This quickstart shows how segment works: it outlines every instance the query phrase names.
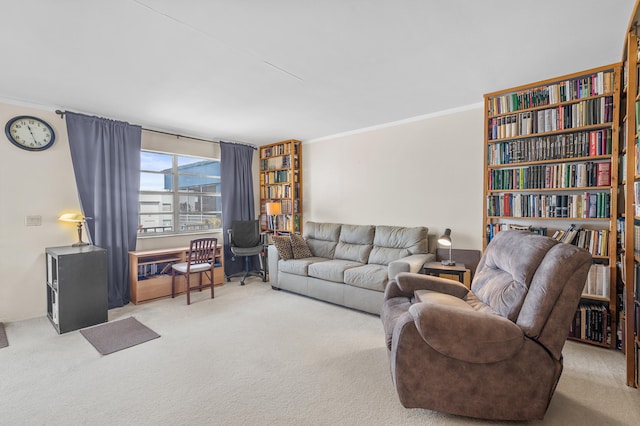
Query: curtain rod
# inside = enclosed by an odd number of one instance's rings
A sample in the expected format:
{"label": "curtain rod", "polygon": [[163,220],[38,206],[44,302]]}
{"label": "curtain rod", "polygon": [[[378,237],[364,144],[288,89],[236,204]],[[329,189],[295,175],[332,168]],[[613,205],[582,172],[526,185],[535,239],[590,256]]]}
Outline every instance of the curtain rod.
{"label": "curtain rod", "polygon": [[[173,133],[162,131],[157,130],[149,129],[142,127],[142,130],[152,132],[163,134],[171,136],[175,136],[178,138],[186,138],[205,142],[214,143],[226,142],[228,141],[218,141],[205,139],[194,137],[181,135]],[[257,150],[257,146],[251,144],[231,141],[227,143],[230,143],[247,146]],[[63,118],[66,111],[56,110],[55,111],[56,114],[60,115],[61,119]]]}

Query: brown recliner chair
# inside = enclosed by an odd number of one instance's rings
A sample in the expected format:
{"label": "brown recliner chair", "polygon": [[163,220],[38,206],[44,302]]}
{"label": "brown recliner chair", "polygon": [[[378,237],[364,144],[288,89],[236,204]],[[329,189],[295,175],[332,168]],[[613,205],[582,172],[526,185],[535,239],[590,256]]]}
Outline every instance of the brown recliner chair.
{"label": "brown recliner chair", "polygon": [[563,364],[562,351],[592,260],[588,252],[571,245],[525,231],[502,231],[491,241],[479,263],[470,291],[461,283],[443,278],[402,272],[387,284],[381,316],[386,335],[392,378],[402,405],[408,408],[425,408],[448,413],[494,420],[518,420],[543,419],[562,371]]}

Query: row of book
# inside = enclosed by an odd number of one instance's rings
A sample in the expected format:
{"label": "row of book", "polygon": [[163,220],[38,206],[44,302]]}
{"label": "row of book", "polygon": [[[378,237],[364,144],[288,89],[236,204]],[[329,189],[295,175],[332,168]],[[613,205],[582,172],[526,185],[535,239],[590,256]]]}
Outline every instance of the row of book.
{"label": "row of book", "polygon": [[611,345],[611,320],[609,311],[606,304],[588,303],[581,303],[578,308],[570,325],[569,336],[583,340],[587,340],[598,343],[607,345]]}
{"label": "row of book", "polygon": [[491,98],[489,104],[489,114],[493,115],[564,102],[588,97],[601,95],[612,92],[614,88],[614,75],[613,71],[605,71],[574,79],[511,93]]}
{"label": "row of book", "polygon": [[161,262],[142,265],[138,265],[138,280],[143,280],[149,277],[163,274],[170,273],[173,262],[168,261],[166,262]]}
{"label": "row of book", "polygon": [[[279,200],[281,207],[281,214],[291,214],[299,212],[299,200],[297,199],[294,200],[286,199]],[[266,214],[266,203],[262,203],[261,208],[261,214]]]}
{"label": "row of book", "polygon": [[286,183],[290,182],[290,170],[278,170],[276,171],[271,171],[263,172],[261,175],[263,182],[261,183],[265,184],[282,183]]}
{"label": "row of book", "polygon": [[[585,229],[572,225],[566,230],[556,230],[551,237],[563,243],[575,245],[588,251],[595,256],[607,257],[609,230]],[[608,299],[610,296],[610,279],[611,281],[610,268],[605,264],[595,263],[591,265],[582,293],[585,296],[590,296],[601,297]],[[487,224],[487,241],[489,242],[494,238],[497,233],[512,230],[525,230],[543,235],[547,235],[547,228],[500,223],[500,224]],[[640,280],[640,265],[638,265],[636,271],[636,279]]]}
{"label": "row of book", "polygon": [[291,153],[291,146],[294,144],[286,143],[287,144],[282,144],[261,148],[261,153],[260,151],[261,158],[276,156],[287,155]]}
{"label": "row of book", "polygon": [[634,287],[634,298],[636,302],[636,303],[640,303],[640,263],[635,263],[634,265],[635,269],[634,280],[635,282]]}
{"label": "row of book", "polygon": [[636,219],[634,219],[634,255],[639,258],[640,258],[640,220]]}
{"label": "row of book", "polygon": [[525,112],[504,116],[491,118],[488,123],[489,132],[488,139],[493,140],[531,135],[548,132],[577,128],[585,126],[609,123],[613,120],[613,96],[588,99],[577,103],[562,105],[552,108]]}
{"label": "row of book", "polygon": [[593,296],[602,297],[608,299],[610,296],[610,269],[608,265],[600,264],[592,264],[590,268],[582,294],[585,296]]}
{"label": "row of book", "polygon": [[261,198],[266,199],[290,198],[292,194],[292,185],[288,184],[274,184],[276,185],[265,186],[261,187]]}
{"label": "row of book", "polygon": [[525,167],[505,169],[489,169],[489,190],[537,189],[599,187],[611,185],[611,162],[600,162],[569,163],[542,165],[534,165]]}
{"label": "row of book", "polygon": [[[592,229],[582,228],[572,223],[566,230],[556,230],[551,237],[561,242],[571,244],[589,251],[594,256],[608,257],[609,238],[610,234],[608,229]],[[603,296],[602,293],[597,295]],[[607,268],[608,275],[610,275]]]}
{"label": "row of book", "polygon": [[524,230],[541,235],[547,236],[547,227],[538,227],[505,223],[491,223],[487,224],[486,231],[486,236],[487,244],[500,232],[512,230]]}
{"label": "row of book", "polygon": [[488,165],[496,165],[547,160],[576,158],[605,155],[612,155],[612,132],[609,128],[605,129],[564,134],[540,136],[532,138],[523,139],[492,143],[488,147]]}
{"label": "row of book", "polygon": [[517,217],[540,218],[610,218],[610,194],[602,192],[592,193],[557,195],[529,194],[516,194],[508,193],[487,196],[487,216],[494,217]]}
{"label": "row of book", "polygon": [[260,169],[264,171],[267,170],[274,170],[288,168],[291,166],[291,155],[283,155],[285,156],[274,157],[263,159],[261,160]]}
{"label": "row of book", "polygon": [[274,231],[281,232],[286,232],[292,230],[295,232],[299,232],[300,228],[300,215],[296,214],[294,215],[283,214],[279,215],[271,216],[264,215],[260,218],[264,228]]}
{"label": "row of book", "polygon": [[640,216],[640,181],[634,181],[634,215],[636,216]]}

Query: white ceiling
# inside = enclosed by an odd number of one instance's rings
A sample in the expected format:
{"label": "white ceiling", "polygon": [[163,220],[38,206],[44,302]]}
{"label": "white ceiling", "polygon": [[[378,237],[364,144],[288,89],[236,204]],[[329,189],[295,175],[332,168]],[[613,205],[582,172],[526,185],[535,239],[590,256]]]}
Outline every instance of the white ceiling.
{"label": "white ceiling", "polygon": [[634,0],[293,0],[109,0],[0,0],[0,101],[80,112],[130,122],[148,128],[198,137],[263,144],[290,138],[311,140],[481,102],[484,93],[619,61]]}

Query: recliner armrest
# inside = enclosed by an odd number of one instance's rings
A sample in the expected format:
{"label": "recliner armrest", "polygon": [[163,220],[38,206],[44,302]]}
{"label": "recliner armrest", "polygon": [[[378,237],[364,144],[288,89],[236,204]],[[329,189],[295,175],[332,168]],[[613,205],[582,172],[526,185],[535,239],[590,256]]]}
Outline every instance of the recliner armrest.
{"label": "recliner armrest", "polygon": [[410,273],[399,273],[396,277],[398,288],[408,297],[412,296],[416,290],[431,290],[450,295],[463,299],[468,294],[469,290],[466,286],[457,281],[439,277],[427,275]]}
{"label": "recliner armrest", "polygon": [[[444,355],[470,363],[488,363],[501,361],[512,357],[524,346],[524,333],[516,324],[509,320],[496,314],[477,311],[470,307],[462,306],[465,302],[452,296],[439,295],[431,300],[413,304],[409,309],[419,333],[423,340],[436,351]],[[443,302],[442,297],[450,297],[450,303]]]}

